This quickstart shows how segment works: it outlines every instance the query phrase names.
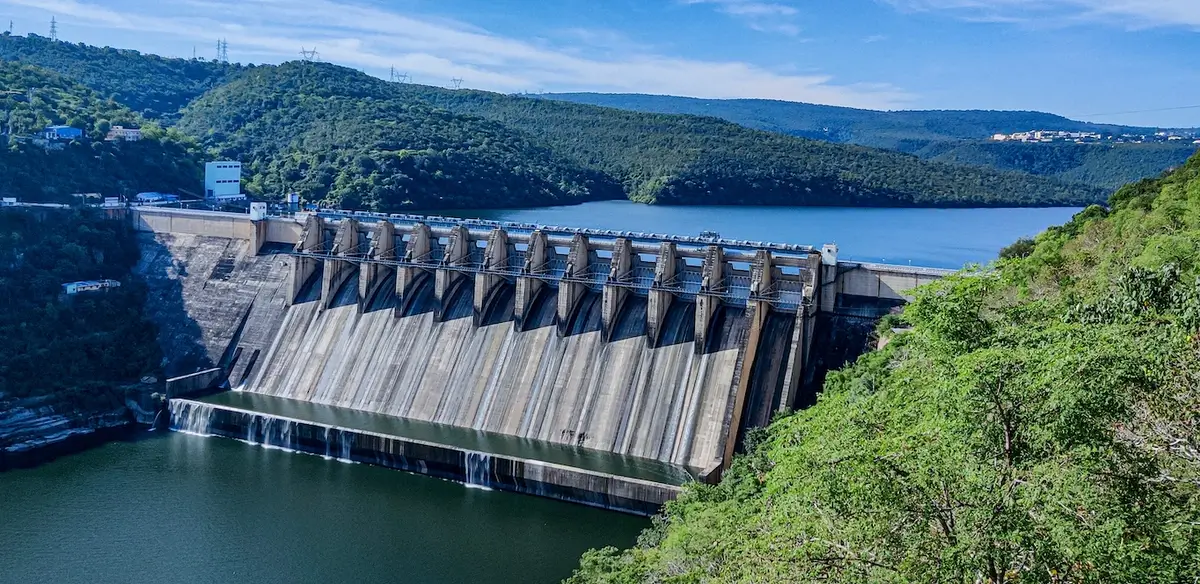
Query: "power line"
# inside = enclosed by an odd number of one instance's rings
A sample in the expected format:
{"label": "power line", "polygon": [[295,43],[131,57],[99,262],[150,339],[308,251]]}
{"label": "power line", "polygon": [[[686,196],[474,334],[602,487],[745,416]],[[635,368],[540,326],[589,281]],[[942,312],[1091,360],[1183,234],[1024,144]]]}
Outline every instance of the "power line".
{"label": "power line", "polygon": [[1193,109],[1200,109],[1200,104],[1195,105],[1181,106],[1173,107],[1139,110],[1086,114],[1078,117],[1094,117],[1111,116],[1133,114],[1150,113],[1170,111],[1175,111]]}

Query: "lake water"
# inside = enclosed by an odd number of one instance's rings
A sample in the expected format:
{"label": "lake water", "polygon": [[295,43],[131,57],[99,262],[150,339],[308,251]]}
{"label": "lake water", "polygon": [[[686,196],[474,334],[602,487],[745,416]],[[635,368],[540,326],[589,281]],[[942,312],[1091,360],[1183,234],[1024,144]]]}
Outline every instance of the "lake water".
{"label": "lake water", "polygon": [[1035,235],[1047,227],[1067,222],[1081,208],[915,209],[776,207],[673,207],[645,205],[624,201],[604,201],[571,206],[510,210],[463,210],[439,212],[444,215],[524,222],[549,225],[698,236],[701,231],[711,230],[731,239],[814,245],[837,243],[842,259],[957,269],[969,263],[985,263],[996,258],[1001,249],[1022,237]]}
{"label": "lake water", "polygon": [[[138,441],[113,443],[32,469],[0,473],[0,583],[172,582],[180,584],[330,582],[556,582],[570,574],[583,550],[608,545],[629,547],[648,520],[524,495],[479,490],[427,477],[267,449],[235,441],[178,434],[159,434]],[[816,245],[838,243],[842,258],[949,268],[992,260],[1004,245],[1068,220],[1079,209],[896,209],[656,207],[623,202],[604,202],[557,208],[462,212],[458,215],[556,225],[691,235],[711,229],[728,238]]]}
{"label": "lake water", "polygon": [[455,483],[374,467],[267,449],[233,440],[148,432],[150,439],[112,443],[32,469],[0,473],[0,583],[22,584],[169,582],[176,584],[367,583],[557,582],[569,575],[586,549],[611,545],[629,547],[649,521],[633,516],[525,495],[474,489]]}

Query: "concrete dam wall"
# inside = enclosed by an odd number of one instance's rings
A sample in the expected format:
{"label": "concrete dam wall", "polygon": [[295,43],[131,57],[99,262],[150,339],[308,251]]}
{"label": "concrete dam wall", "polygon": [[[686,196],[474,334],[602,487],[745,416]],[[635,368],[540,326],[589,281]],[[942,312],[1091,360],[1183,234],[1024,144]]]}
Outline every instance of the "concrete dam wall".
{"label": "concrete dam wall", "polygon": [[702,351],[694,351],[694,304],[680,302],[669,308],[660,345],[652,348],[645,335],[647,301],[631,300],[620,313],[611,341],[602,340],[600,295],[587,294],[561,337],[554,326],[555,290],[545,290],[520,330],[512,325],[514,290],[501,293],[485,323],[477,327],[472,320],[473,288],[461,286],[449,300],[442,320],[437,319],[431,280],[414,289],[412,303],[399,316],[395,312],[395,295],[390,293],[360,314],[354,300],[354,285],[343,286],[333,308],[323,310],[317,300],[291,306],[276,341],[244,389],[271,395],[661,460],[702,471],[720,462],[723,435],[739,353],[748,329],[743,309],[726,309],[717,330]]}
{"label": "concrete dam wall", "polygon": [[[178,374],[218,365],[243,395],[387,417],[478,434],[653,462],[687,470],[700,480],[717,481],[747,429],[767,424],[775,412],[807,403],[819,364],[834,361],[816,343],[825,338],[837,356],[854,350],[835,329],[848,318],[864,323],[902,302],[908,290],[944,273],[916,268],[838,263],[834,245],[823,248],[428,217],[329,212],[252,220],[234,215],[147,209],[133,214],[134,225],[147,233],[144,273],[163,294],[178,293],[183,300],[162,315],[163,322],[181,321],[162,335]],[[213,434],[267,440],[247,411],[218,405],[187,410],[212,418]],[[452,474],[478,468],[479,445],[458,448]],[[642,512],[662,502],[621,500],[620,508]],[[436,462],[404,459],[388,466],[418,470]],[[304,451],[320,451],[320,431],[301,441]],[[553,496],[585,502],[573,486]],[[599,473],[596,484],[619,485],[612,473]],[[523,482],[496,479],[505,488],[521,491]],[[204,236],[209,223],[225,237]]]}
{"label": "concrete dam wall", "polygon": [[[725,257],[726,249],[711,245],[684,246],[540,231],[472,230],[463,225],[325,219],[310,216],[292,257],[291,302],[274,342],[240,386],[246,391],[657,460],[685,467],[697,475],[718,474],[735,447],[749,395],[752,418],[765,421],[780,404],[801,358],[793,324],[814,289],[816,257],[806,251],[775,264],[764,250],[742,252],[743,266]],[[752,300],[752,286],[775,275],[776,296]],[[770,319],[772,303],[784,307]]]}

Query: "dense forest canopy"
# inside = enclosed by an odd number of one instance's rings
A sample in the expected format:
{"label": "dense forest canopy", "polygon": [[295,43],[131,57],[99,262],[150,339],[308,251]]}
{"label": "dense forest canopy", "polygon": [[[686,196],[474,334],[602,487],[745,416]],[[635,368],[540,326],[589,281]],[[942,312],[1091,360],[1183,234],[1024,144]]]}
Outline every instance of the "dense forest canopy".
{"label": "dense forest canopy", "polygon": [[332,204],[373,208],[529,204],[626,196],[640,201],[667,204],[950,206],[1085,204],[1102,198],[1099,190],[1019,174],[924,162],[909,156],[854,146],[836,145],[747,129],[718,119],[638,113],[482,92],[390,83],[350,69],[322,63],[291,62],[277,67],[258,67],[204,96],[187,108],[178,126],[228,156],[243,157],[251,169],[251,183],[265,195],[280,187]]}
{"label": "dense forest canopy", "polygon": [[1171,175],[1126,186],[1112,196],[1109,209],[1093,205],[1066,224],[1009,248],[994,269],[967,271],[923,288],[900,318],[888,318],[879,329],[891,342],[828,379],[816,406],[780,419],[748,439],[750,444],[718,486],[690,485],[630,550],[605,549],[589,553],[570,582],[950,582],[973,583],[1193,582],[1200,578],[1200,158],[1199,154]]}
{"label": "dense forest canopy", "polygon": [[542,98],[638,111],[718,117],[751,128],[833,142],[846,143],[896,150],[928,159],[1036,174],[1111,189],[1142,178],[1152,177],[1179,165],[1197,150],[1189,141],[1167,144],[1130,144],[1110,145],[1063,143],[1052,144],[983,142],[994,134],[1038,130],[1144,135],[1152,135],[1159,129],[1074,121],[1058,115],[1027,111],[940,110],[930,111],[877,111],[783,101],[748,99],[717,100],[654,95],[577,93],[573,94],[545,94]]}
{"label": "dense forest canopy", "polygon": [[[381,209],[480,206],[537,205],[621,197],[666,204],[704,204],[960,206],[1084,204],[1101,200],[1103,190],[1130,176],[1152,175],[1178,161],[1178,152],[1153,151],[1126,165],[1124,156],[1066,155],[1043,161],[950,148],[936,140],[1009,126],[1077,127],[1078,123],[1038,112],[876,112],[758,100],[719,101],[666,98],[686,113],[716,113],[759,132],[713,118],[651,114],[489,93],[387,83],[353,70],[321,64],[252,67],[198,59],[165,58],[132,51],[60,42],[37,36],[0,35],[0,59],[46,67],[166,127],[178,122],[216,155],[246,159],[248,193],[271,197],[295,190],[314,202]],[[825,132],[799,131],[798,126],[836,122],[889,136],[887,146],[954,164],[929,164],[895,153],[807,141],[778,133],[842,140]],[[654,109],[638,101],[648,96],[609,96],[625,108]],[[298,78],[300,83],[282,82],[286,95],[263,83],[280,75]],[[704,111],[713,104],[737,105],[739,113]],[[334,92],[319,93],[302,79],[329,84]],[[288,117],[263,108],[276,102],[287,105]],[[1081,157],[1089,162],[1080,168],[1062,165]],[[967,168],[957,162],[998,169],[1004,172]],[[814,108],[816,113],[796,114],[796,108]]]}
{"label": "dense forest canopy", "polygon": [[0,60],[22,62],[60,73],[65,77],[91,88],[106,98],[110,97],[146,118],[171,118],[185,105],[206,91],[221,84],[232,75],[242,70],[244,66],[201,59],[166,58],[131,50],[54,41],[37,35],[22,36],[2,34],[0,38]]}
{"label": "dense forest canopy", "polygon": [[[0,129],[0,195],[27,200],[52,201],[71,201],[70,194],[96,192],[111,196],[150,191],[176,192],[182,189],[198,192],[202,185],[202,156],[193,140],[174,130],[163,130],[111,99],[103,98],[91,90],[44,69],[0,60]],[[61,149],[48,148],[34,139],[48,125],[68,125],[84,131],[82,139],[60,143]],[[113,125],[142,127],[144,139],[138,142],[104,142],[107,131]]]}
{"label": "dense forest canopy", "polygon": [[522,133],[484,119],[452,113],[403,96],[391,85],[356,71],[325,65],[296,62],[276,67],[258,67],[189,105],[178,127],[198,137],[225,157],[243,161],[250,193],[266,197],[296,190],[309,200],[342,207],[394,211],[410,208],[443,208],[481,206],[553,205],[622,197],[621,187],[605,175],[572,164]]}
{"label": "dense forest canopy", "polygon": [[1144,178],[1157,176],[1167,169],[1178,167],[1197,151],[1191,144],[1150,143],[1146,144],[1110,144],[982,142],[937,142],[917,154],[938,161],[989,167],[1056,178],[1065,182],[1091,184],[1114,190],[1125,184]]}
{"label": "dense forest canopy", "polygon": [[[108,392],[95,390],[137,381],[145,374],[157,374],[161,359],[153,327],[141,315],[146,288],[130,274],[137,261],[140,253],[128,222],[84,209],[79,211],[46,211],[0,210],[0,296],[6,300],[0,306],[0,396],[20,398],[55,394],[83,399],[110,399]],[[114,279],[123,283],[119,288],[77,295],[69,299],[62,297],[62,283],[95,279]]]}

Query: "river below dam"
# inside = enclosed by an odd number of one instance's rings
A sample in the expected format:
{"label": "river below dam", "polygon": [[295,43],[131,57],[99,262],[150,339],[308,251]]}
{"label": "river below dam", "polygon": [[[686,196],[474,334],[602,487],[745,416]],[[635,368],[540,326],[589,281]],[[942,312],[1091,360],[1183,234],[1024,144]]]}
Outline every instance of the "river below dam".
{"label": "river below dam", "polygon": [[[650,522],[644,518],[536,497],[475,488],[424,476],[256,446],[236,440],[172,433],[138,431],[133,439],[108,444],[32,468],[0,473],[0,583],[102,583],[149,582],[202,583],[389,582],[556,582],[569,575],[586,549],[611,545],[627,548]],[[599,202],[567,207],[517,210],[442,212],[451,215],[565,226],[692,235],[711,229],[730,239],[807,244],[838,243],[842,259],[951,268],[994,259],[1001,247],[1070,219],[1078,208],[992,209],[894,209],[659,207],[622,202]],[[390,421],[339,412],[322,412],[377,427]],[[212,399],[254,409],[247,396],[229,394]],[[405,423],[405,432],[433,432],[437,429]],[[659,473],[658,467],[644,467],[638,473]],[[627,464],[604,459],[593,464]]]}
{"label": "river below dam", "polygon": [[556,582],[569,575],[583,552],[592,547],[632,545],[648,519],[530,496],[487,490],[386,469],[265,448],[233,440],[174,433],[138,432],[139,439],[108,444],[31,469],[0,472],[0,584],[170,582],[177,584],[367,583]]}

